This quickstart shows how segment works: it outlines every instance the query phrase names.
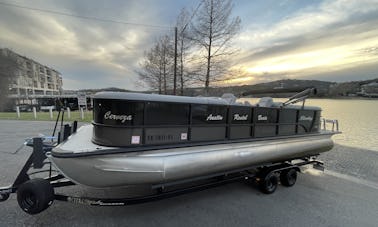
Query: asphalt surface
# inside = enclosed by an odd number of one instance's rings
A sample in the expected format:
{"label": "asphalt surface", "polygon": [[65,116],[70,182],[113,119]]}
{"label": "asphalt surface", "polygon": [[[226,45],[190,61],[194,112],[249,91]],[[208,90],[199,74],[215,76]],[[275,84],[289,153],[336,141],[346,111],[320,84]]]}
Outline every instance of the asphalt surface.
{"label": "asphalt surface", "polygon": [[[123,207],[95,207],[55,201],[53,205],[45,211],[37,215],[32,216],[25,213],[18,207],[16,196],[12,195],[7,201],[0,203],[0,226],[158,226],[378,226],[378,184],[374,180],[378,171],[373,163],[377,163],[378,159],[374,152],[359,150],[353,153],[354,149],[336,145],[332,155],[322,155],[323,159],[329,167],[325,174],[309,170],[306,174],[299,174],[297,183],[294,187],[288,188],[280,186],[273,195],[265,195],[258,191],[255,186],[240,182],[155,202]],[[50,122],[8,121],[0,119],[0,186],[11,184],[30,153],[30,149],[25,149],[16,154],[11,154],[23,142],[23,138],[36,136],[40,133],[49,134],[54,125]],[[75,186],[61,190],[80,195],[87,195],[100,193],[96,190]],[[106,191],[107,196],[119,192]],[[358,167],[358,171],[349,169]]]}

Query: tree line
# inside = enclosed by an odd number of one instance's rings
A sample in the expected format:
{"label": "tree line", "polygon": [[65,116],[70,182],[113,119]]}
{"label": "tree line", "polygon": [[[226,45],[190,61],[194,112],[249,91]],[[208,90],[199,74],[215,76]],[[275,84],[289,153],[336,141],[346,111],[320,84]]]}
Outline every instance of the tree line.
{"label": "tree line", "polygon": [[237,35],[240,30],[241,21],[239,17],[232,17],[232,13],[233,5],[232,0],[202,0],[196,9],[190,10],[183,8],[177,18],[175,26],[175,35],[170,34],[166,34],[160,37],[149,50],[145,51],[144,57],[140,64],[140,68],[137,72],[139,79],[160,94],[178,94],[183,95],[185,88],[193,86],[203,86],[207,94],[210,86],[227,79],[227,76],[233,74],[230,71],[230,57],[238,51],[232,45],[232,39]]}

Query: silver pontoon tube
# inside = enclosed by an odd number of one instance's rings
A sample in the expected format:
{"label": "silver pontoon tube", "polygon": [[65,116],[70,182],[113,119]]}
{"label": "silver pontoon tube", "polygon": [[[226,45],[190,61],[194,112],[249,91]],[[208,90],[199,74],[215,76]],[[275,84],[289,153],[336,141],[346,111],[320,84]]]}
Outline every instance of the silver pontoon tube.
{"label": "silver pontoon tube", "polygon": [[[101,188],[145,184],[157,184],[180,180],[242,168],[256,165],[260,165],[316,155],[329,150],[333,147],[332,134],[328,133],[321,133],[296,138],[276,139],[252,142],[234,143],[169,149],[101,155],[94,155],[79,157],[54,157],[54,155],[48,155],[48,157],[56,167],[68,178],[77,183],[93,187]],[[90,140],[93,126],[89,125],[83,127],[74,135],[54,149],[54,153],[88,153],[106,148],[106,147],[95,145]]]}

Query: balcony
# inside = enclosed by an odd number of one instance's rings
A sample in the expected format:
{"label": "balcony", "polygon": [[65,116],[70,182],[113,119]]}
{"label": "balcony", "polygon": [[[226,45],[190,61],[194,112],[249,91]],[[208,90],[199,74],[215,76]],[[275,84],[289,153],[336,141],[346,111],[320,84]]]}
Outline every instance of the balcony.
{"label": "balcony", "polygon": [[27,61],[26,63],[26,67],[29,69],[32,69],[32,65],[31,62]]}
{"label": "balcony", "polygon": [[17,95],[18,93],[17,88],[12,88],[14,87],[10,88],[9,89],[8,94],[13,95]]}
{"label": "balcony", "polygon": [[27,70],[29,71],[26,72],[27,76],[27,77],[32,78],[33,78],[33,74],[32,71]]}
{"label": "balcony", "polygon": [[35,90],[35,95],[43,95],[44,94],[43,90]]}

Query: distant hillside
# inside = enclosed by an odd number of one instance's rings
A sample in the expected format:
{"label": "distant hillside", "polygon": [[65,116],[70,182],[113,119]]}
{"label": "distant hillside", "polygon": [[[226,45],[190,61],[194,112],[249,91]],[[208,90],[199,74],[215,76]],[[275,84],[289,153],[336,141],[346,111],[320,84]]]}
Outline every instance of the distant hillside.
{"label": "distant hillside", "polygon": [[378,78],[375,79],[362,81],[355,81],[340,83],[338,83],[331,87],[329,91],[329,95],[330,97],[347,96],[353,96],[359,93],[362,89],[361,89],[363,85],[370,84],[374,82],[378,83]]}
{"label": "distant hillside", "polygon": [[87,94],[93,94],[99,92],[105,91],[122,92],[132,92],[129,90],[123,89],[121,88],[111,87],[109,88],[93,89],[84,89],[77,91],[80,92],[85,92]]}
{"label": "distant hillside", "polygon": [[[220,96],[225,93],[231,93],[237,96],[243,96],[247,93],[256,97],[264,96],[281,97],[286,97],[292,93],[295,93],[303,90],[309,87],[313,87],[317,88],[318,92],[318,96],[326,96],[330,88],[337,83],[331,82],[320,81],[314,80],[279,80],[271,82],[252,85],[244,85],[240,86],[224,87],[212,88],[208,91],[210,96]],[[193,96],[200,95],[204,95],[204,90],[201,88],[190,88],[185,90],[185,95]],[[292,92],[281,93],[282,91],[286,91],[291,90]]]}
{"label": "distant hillside", "polygon": [[[269,96],[274,97],[287,97],[293,94],[301,91],[309,87],[315,87],[318,92],[316,97],[332,97],[355,96],[359,95],[361,93],[363,85],[370,84],[374,82],[378,83],[378,78],[371,80],[346,82],[340,83],[323,81],[313,80],[300,80],[292,79],[282,80],[252,85],[248,85],[224,87],[215,87],[209,89],[209,93],[206,95],[204,88],[188,88],[184,90],[184,96],[219,96],[226,93],[231,93],[239,97],[248,95],[255,97]],[[93,89],[87,89],[79,90],[79,92],[84,92],[88,94],[92,94],[103,91],[131,92],[129,90],[111,87],[113,88]],[[155,91],[146,91],[142,93],[158,93]],[[71,92],[77,93],[77,91],[73,91]]]}
{"label": "distant hillside", "polygon": [[[372,80],[358,81],[346,82],[340,83],[323,81],[313,80],[298,80],[294,79],[280,80],[271,82],[252,85],[247,85],[227,87],[210,88],[208,96],[220,96],[225,93],[230,93],[234,94],[239,97],[248,94],[255,97],[269,96],[274,97],[287,97],[294,93],[298,92],[306,88],[311,87],[315,87],[318,92],[316,97],[333,97],[352,96],[356,96],[361,90],[361,86],[375,82],[378,82],[378,78]],[[204,95],[205,93],[203,88],[189,88],[185,90],[185,95],[191,96]],[[288,93],[284,93],[281,91],[286,91],[290,90],[292,91]]]}

